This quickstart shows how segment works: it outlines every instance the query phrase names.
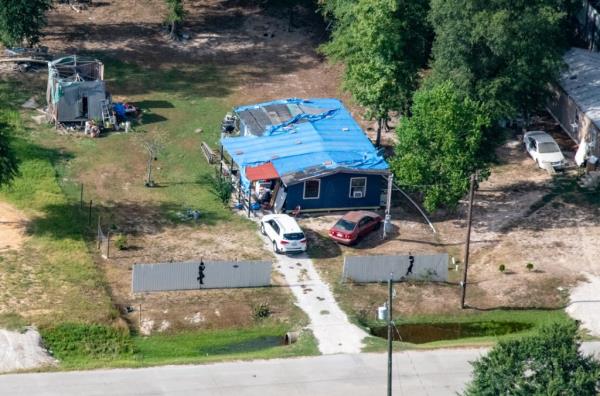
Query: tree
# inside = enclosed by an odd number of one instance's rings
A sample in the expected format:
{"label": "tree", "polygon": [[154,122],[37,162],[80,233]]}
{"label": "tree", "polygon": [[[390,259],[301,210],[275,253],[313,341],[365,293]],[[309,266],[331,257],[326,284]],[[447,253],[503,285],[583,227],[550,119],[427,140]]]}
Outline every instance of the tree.
{"label": "tree", "polygon": [[428,43],[427,38],[429,30],[426,19],[428,8],[428,0],[359,0],[352,2],[345,0],[332,0],[324,4],[323,12],[333,15],[335,23],[331,41],[322,48],[333,60],[345,63],[343,87],[350,92],[357,102],[367,109],[367,117],[377,119],[378,123],[376,146],[380,145],[382,127],[387,120],[391,110],[407,110],[413,93],[417,86],[419,69],[423,66],[427,58]]}
{"label": "tree", "polygon": [[541,328],[537,335],[499,343],[485,356],[473,363],[474,371],[473,381],[468,385],[465,396],[525,395],[530,396],[553,395],[575,396],[580,395],[596,395],[600,377],[600,364],[591,357],[582,355],[580,351],[580,341],[577,335],[577,325],[574,321],[566,323],[558,323]]}
{"label": "tree", "polygon": [[9,133],[9,126],[0,119],[0,186],[7,184],[18,174],[18,161],[11,146],[11,141]]}
{"label": "tree", "polygon": [[488,170],[485,161],[486,156],[481,151],[483,139],[483,129],[489,126],[490,121],[480,104],[467,97],[461,96],[452,83],[448,82],[421,89],[415,93],[411,117],[402,119],[397,129],[398,141],[391,164],[397,183],[414,187],[407,187],[424,193],[424,206],[429,212],[443,206],[454,208],[469,189],[469,176],[479,169],[481,178],[487,176]]}
{"label": "tree", "polygon": [[41,35],[41,30],[46,24],[46,12],[51,8],[51,0],[2,0],[0,3],[0,40],[5,46],[10,47],[25,45],[30,47],[38,43]]}
{"label": "tree", "polygon": [[522,115],[527,119],[530,112],[543,106],[547,97],[549,84],[557,78],[563,65],[562,55],[567,47],[569,36],[568,18],[573,13],[578,0],[432,0],[429,20],[434,27],[435,39],[433,44],[432,83],[450,80],[461,90],[483,104],[494,120]]}
{"label": "tree", "polygon": [[185,16],[185,12],[183,4],[183,0],[165,0],[167,7],[168,13],[165,21],[169,26],[169,34],[172,39],[176,39],[178,36],[179,26],[183,20]]}

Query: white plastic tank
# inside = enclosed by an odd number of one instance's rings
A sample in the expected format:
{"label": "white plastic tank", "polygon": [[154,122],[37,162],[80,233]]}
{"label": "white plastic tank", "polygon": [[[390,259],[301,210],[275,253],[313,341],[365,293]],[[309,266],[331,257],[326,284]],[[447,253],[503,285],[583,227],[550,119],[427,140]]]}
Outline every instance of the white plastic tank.
{"label": "white plastic tank", "polygon": [[388,314],[387,306],[385,305],[378,307],[377,312],[377,316],[378,320],[387,320]]}

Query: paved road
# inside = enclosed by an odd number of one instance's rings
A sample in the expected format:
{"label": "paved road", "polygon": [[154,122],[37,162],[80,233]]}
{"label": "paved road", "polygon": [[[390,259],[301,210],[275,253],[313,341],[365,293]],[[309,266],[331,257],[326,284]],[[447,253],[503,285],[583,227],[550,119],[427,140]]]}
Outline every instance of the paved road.
{"label": "paved road", "polygon": [[[287,396],[302,395],[318,396],[385,395],[386,369],[386,354],[340,354],[304,358],[246,362],[236,362],[194,366],[172,366],[138,369],[123,369],[74,372],[16,374],[0,376],[0,395],[58,396],[129,395],[157,396],[210,395],[226,396],[235,395],[283,395]],[[394,395],[454,395],[456,391],[460,391],[470,375],[470,362],[483,352],[479,349],[464,350],[440,350],[421,352],[404,352],[395,355],[394,376]]]}
{"label": "paved road", "polygon": [[[0,375],[0,395],[62,396],[97,395],[175,396],[200,395],[235,396],[306,395],[314,396],[385,395],[386,369],[386,354],[338,354],[292,359],[278,359],[265,361],[235,362],[193,366],[170,366],[139,369],[122,369],[75,372],[41,373]],[[485,353],[485,349],[442,349],[440,350],[403,352],[394,355],[393,381],[394,395],[431,396],[455,395],[462,390],[470,378],[471,370],[470,361]],[[600,342],[584,343],[584,351],[600,357]]]}

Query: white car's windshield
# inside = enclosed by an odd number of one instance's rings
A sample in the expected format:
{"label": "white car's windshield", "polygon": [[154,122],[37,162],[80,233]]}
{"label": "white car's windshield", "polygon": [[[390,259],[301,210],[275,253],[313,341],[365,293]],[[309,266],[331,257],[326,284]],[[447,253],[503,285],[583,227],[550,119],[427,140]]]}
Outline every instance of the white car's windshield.
{"label": "white car's windshield", "polygon": [[560,152],[560,150],[556,143],[552,142],[543,142],[538,144],[538,152],[541,153],[551,153]]}

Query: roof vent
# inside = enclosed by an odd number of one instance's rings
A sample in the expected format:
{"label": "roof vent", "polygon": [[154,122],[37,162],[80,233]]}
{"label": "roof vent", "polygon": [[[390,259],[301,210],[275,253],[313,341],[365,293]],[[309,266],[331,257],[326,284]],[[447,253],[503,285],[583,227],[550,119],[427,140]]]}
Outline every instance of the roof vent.
{"label": "roof vent", "polygon": [[344,127],[343,126],[342,131],[346,132],[350,130],[349,129],[348,127]]}

